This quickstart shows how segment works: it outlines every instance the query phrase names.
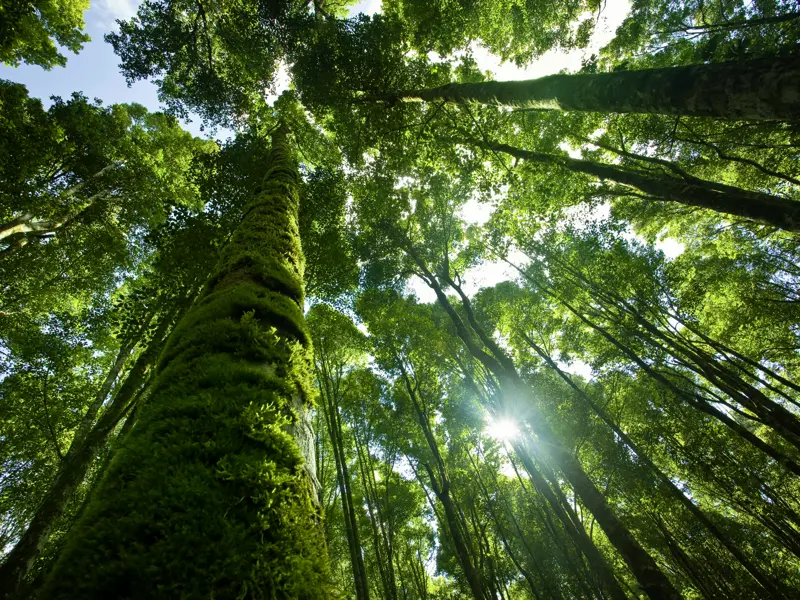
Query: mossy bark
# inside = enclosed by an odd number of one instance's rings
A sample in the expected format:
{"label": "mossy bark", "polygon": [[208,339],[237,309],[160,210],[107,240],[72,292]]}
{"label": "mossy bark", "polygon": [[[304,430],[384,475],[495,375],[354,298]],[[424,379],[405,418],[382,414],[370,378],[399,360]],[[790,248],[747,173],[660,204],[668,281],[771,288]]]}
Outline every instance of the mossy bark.
{"label": "mossy bark", "polygon": [[312,401],[310,337],[304,322],[303,258],[298,229],[298,173],[289,149],[284,126],[273,136],[270,169],[223,254],[200,300],[192,306],[174,330],[161,357],[148,401],[140,407],[136,425],[118,449],[43,590],[42,598],[184,598],[318,599],[328,597],[327,558],[316,493],[311,430],[307,410]]}
{"label": "mossy bark", "polygon": [[714,117],[728,119],[778,120],[797,121],[800,117],[800,56],[791,56],[784,58],[759,59],[737,62],[706,64],[592,74],[559,74],[532,80],[499,82],[455,83],[435,88],[403,91],[368,100],[401,101],[441,101],[463,104],[471,102],[520,108],[622,113],[641,113]]}

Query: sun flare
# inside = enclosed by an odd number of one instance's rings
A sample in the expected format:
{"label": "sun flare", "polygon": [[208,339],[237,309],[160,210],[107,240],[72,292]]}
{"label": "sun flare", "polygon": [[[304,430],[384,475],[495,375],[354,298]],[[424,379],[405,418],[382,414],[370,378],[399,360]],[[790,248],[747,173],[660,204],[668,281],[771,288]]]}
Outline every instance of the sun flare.
{"label": "sun flare", "polygon": [[486,430],[487,435],[498,441],[504,442],[512,439],[519,434],[519,429],[517,424],[514,420],[503,418],[505,419],[494,420],[490,420]]}

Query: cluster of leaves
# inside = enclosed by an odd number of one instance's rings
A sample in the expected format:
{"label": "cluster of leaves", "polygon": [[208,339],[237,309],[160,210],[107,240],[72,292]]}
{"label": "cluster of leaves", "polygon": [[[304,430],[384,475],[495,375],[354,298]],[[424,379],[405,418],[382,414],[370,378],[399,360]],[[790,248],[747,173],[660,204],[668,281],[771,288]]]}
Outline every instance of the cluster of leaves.
{"label": "cluster of leaves", "polygon": [[66,65],[66,58],[58,51],[55,42],[76,54],[90,38],[82,31],[85,25],[83,15],[89,6],[89,0],[3,0],[0,4],[0,62],[14,66],[24,63],[39,65],[46,69]]}
{"label": "cluster of leaves", "polygon": [[[237,136],[223,145],[190,137],[169,116],[134,105],[105,107],[77,95],[46,110],[18,84],[0,84],[1,351],[5,356],[0,392],[1,544],[23,541],[82,447],[89,458],[53,524],[56,534],[25,579],[37,589],[64,541],[60,564],[42,589],[44,597],[68,596],[77,577],[86,597],[128,593],[313,598],[334,594],[391,600],[685,597],[791,599],[800,587],[800,411],[798,401],[797,230],[742,211],[741,201],[793,209],[798,200],[797,125],[666,115],[521,109],[439,100],[401,103],[402,91],[486,80],[471,55],[475,42],[520,66],[551,49],[586,46],[598,3],[387,0],[382,15],[346,17],[344,3],[149,0],[109,38],[129,81],[154,78],[172,114],[198,113],[208,125],[237,125]],[[792,54],[799,29],[793,4],[777,2],[662,2],[636,1],[614,40],[583,69],[588,73]],[[266,137],[287,127],[300,168],[271,164]],[[85,508],[84,527],[68,529],[98,471],[106,481]],[[292,88],[268,104],[281,72],[290,74]],[[317,436],[312,454],[304,420],[310,407]],[[668,259],[658,248],[666,240],[680,251]],[[103,588],[127,577],[130,591]],[[471,218],[476,206],[492,213],[486,221]],[[431,289],[431,304],[408,292]],[[85,562],[108,551],[102,566]],[[329,566],[320,551],[325,531]],[[322,512],[324,527],[308,529]]]}

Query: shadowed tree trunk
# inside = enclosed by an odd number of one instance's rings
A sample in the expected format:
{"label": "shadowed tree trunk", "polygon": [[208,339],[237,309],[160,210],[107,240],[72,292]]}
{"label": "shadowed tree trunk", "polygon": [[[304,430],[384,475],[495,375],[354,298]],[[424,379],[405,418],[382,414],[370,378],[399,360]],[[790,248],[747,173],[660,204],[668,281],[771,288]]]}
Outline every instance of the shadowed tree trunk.
{"label": "shadowed tree trunk", "polygon": [[[702,509],[689,499],[661,469],[653,463],[645,451],[636,444],[586,392],[577,385],[570,376],[561,369],[547,352],[521,330],[516,331],[522,338],[576,393],[579,398],[589,406],[592,410],[636,456],[638,461],[642,463],[660,482],[694,517],[698,519],[719,542],[753,577],[760,585],[769,597],[779,600],[786,598],[776,582],[759,568],[705,513]],[[672,548],[672,542],[668,540]]]}
{"label": "shadowed tree trunk", "polygon": [[75,492],[83,481],[93,462],[106,443],[114,429],[127,412],[146,377],[149,367],[157,358],[162,346],[162,341],[175,317],[175,311],[170,311],[163,315],[151,342],[136,361],[97,422],[95,418],[132,349],[134,344],[130,343],[123,347],[103,383],[94,401],[81,421],[68,451],[60,463],[52,483],[24,533],[7,557],[0,570],[0,597],[10,598],[15,595],[45,547]]}
{"label": "shadowed tree trunk", "polygon": [[747,61],[683,66],[592,74],[558,74],[531,80],[498,82],[454,83],[435,88],[403,91],[365,99],[391,102],[442,101],[459,104],[476,103],[522,108],[619,113],[638,113],[714,117],[726,119],[779,120],[794,121],[800,119],[800,56],[781,58],[757,59]]}
{"label": "shadowed tree trunk", "polygon": [[794,232],[800,232],[800,202],[766,194],[723,185],[693,177],[681,178],[664,174],[652,175],[620,166],[550,154],[529,151],[505,144],[468,140],[452,140],[457,142],[507,154],[516,158],[559,167],[575,172],[592,176],[602,180],[609,180],[640,191],[653,201],[667,201],[712,210],[721,214],[739,217]]}
{"label": "shadowed tree trunk", "polygon": [[[508,355],[486,334],[474,318],[469,300],[458,285],[446,275],[445,280],[459,294],[470,325],[469,329],[450,303],[442,288],[438,278],[431,273],[426,264],[406,240],[402,237],[399,244],[420,270],[418,274],[435,293],[438,301],[450,318],[458,335],[474,358],[480,361],[497,379],[504,396],[529,399],[526,404],[531,412],[529,426],[538,439],[537,445],[548,462],[562,472],[585,507],[590,511],[602,528],[609,540],[623,558],[647,595],[653,600],[679,600],[681,596],[654,560],[619,519],[573,455],[564,448],[538,409],[535,402]],[[474,341],[473,332],[477,335],[488,352],[484,350]]]}
{"label": "shadowed tree trunk", "polygon": [[302,598],[306,600],[328,597],[327,559],[316,490],[314,439],[307,410],[313,396],[311,341],[304,322],[303,258],[297,224],[299,175],[288,144],[285,125],[273,134],[270,168],[227,246],[199,301],[192,306],[173,331],[160,360],[147,402],[139,408],[136,424],[115,455],[43,588],[41,598],[106,598],[203,597]]}

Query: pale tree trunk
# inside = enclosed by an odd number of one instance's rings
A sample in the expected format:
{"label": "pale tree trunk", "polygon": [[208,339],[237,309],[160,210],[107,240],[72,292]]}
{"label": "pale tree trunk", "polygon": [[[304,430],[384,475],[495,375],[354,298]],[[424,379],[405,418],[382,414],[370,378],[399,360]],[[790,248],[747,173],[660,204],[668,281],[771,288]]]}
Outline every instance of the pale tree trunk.
{"label": "pale tree trunk", "polygon": [[[82,209],[53,220],[41,219],[36,219],[32,213],[27,211],[21,215],[5,223],[0,224],[0,241],[13,236],[18,236],[15,245],[20,246],[25,244],[27,238],[19,236],[31,235],[42,237],[48,234],[53,234],[59,229],[80,216],[98,200],[110,194],[110,190],[105,189],[84,200]],[[108,172],[125,164],[125,160],[108,165],[87,179],[63,191],[59,197],[65,199],[72,197],[87,185],[89,181],[100,178]]]}
{"label": "pale tree trunk", "polygon": [[562,74],[522,81],[454,83],[435,88],[401,91],[376,97],[365,97],[363,101],[408,102],[423,101],[461,104],[476,103],[508,107],[613,113],[635,113],[709,117],[729,119],[797,121],[800,117],[800,58],[796,56],[781,58],[758,59],[736,62],[705,64],[591,74]]}

